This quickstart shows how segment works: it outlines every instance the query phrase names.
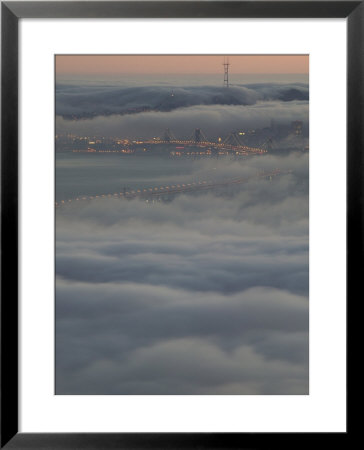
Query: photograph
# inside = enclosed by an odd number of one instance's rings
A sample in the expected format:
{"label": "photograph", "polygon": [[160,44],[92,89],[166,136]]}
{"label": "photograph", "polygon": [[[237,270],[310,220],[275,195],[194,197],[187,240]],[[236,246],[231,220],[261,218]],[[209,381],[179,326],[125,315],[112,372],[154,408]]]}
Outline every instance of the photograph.
{"label": "photograph", "polygon": [[55,76],[55,395],[309,395],[309,56],[305,54],[251,54],[158,54],[152,55],[58,54],[54,56]]}

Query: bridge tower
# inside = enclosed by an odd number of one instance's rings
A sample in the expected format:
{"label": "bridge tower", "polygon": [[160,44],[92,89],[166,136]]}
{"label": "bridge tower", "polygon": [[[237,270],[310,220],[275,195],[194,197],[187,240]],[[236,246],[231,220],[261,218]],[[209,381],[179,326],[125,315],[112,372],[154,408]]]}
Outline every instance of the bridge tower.
{"label": "bridge tower", "polygon": [[234,146],[242,146],[242,144],[239,139],[238,134],[236,131],[232,131],[223,142],[223,144],[228,144]]}
{"label": "bridge tower", "polygon": [[268,151],[272,150],[273,146],[274,142],[273,144],[273,139],[271,138],[269,138],[267,142],[267,149]]}
{"label": "bridge tower", "polygon": [[167,128],[164,133],[164,135],[163,140],[167,142],[170,142],[171,140],[175,140],[175,138],[173,134],[169,128]]}
{"label": "bridge tower", "polygon": [[201,142],[201,130],[198,128],[196,128],[194,134],[194,141],[197,142]]}
{"label": "bridge tower", "polygon": [[275,148],[274,141],[272,137],[270,137],[259,147],[262,149],[268,151],[270,151]]}
{"label": "bridge tower", "polygon": [[228,88],[229,86],[229,65],[230,67],[229,61],[227,57],[225,57],[224,60],[223,64],[224,68],[224,86]]}
{"label": "bridge tower", "polygon": [[196,143],[205,142],[208,140],[204,133],[203,132],[200,128],[196,128],[194,131],[193,135],[190,139]]}

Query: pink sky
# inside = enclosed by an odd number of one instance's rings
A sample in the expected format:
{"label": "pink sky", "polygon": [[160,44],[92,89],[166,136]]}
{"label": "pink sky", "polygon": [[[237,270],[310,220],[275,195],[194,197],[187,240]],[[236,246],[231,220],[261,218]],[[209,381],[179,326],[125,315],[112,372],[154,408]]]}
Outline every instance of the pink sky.
{"label": "pink sky", "polygon": [[[214,74],[223,72],[222,66],[225,55],[111,55],[58,55],[56,59],[56,74],[156,74],[160,73],[171,74],[178,74],[189,73],[193,74],[206,73]],[[262,73],[303,74],[309,72],[309,55],[229,55],[228,59],[230,64],[230,73]]]}

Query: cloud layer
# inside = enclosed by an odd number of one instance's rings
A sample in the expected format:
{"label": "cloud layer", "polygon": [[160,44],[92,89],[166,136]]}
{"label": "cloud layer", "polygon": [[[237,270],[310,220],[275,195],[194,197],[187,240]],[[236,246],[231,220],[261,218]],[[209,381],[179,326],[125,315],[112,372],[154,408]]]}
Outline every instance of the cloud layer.
{"label": "cloud layer", "polygon": [[205,106],[236,105],[240,106],[253,105],[260,101],[280,101],[284,102],[297,101],[308,101],[309,97],[308,86],[302,83],[283,84],[262,83],[260,84],[236,85],[229,88],[210,86],[187,86],[183,87],[143,86],[137,87],[64,85],[60,84],[56,85],[56,114],[68,119],[75,118],[80,119],[117,114],[134,114],[149,111],[160,112],[173,111],[177,109],[198,106]]}
{"label": "cloud layer", "polygon": [[[261,157],[243,162],[229,161],[213,162],[220,177],[255,174],[258,170],[278,167],[293,169],[293,173],[280,176],[271,181],[254,179],[234,190],[228,189],[196,195],[182,195],[169,202],[146,203],[140,200],[97,200],[77,208],[70,206],[57,212],[57,327],[57,394],[308,394],[308,155],[291,155],[284,158]],[[196,165],[196,173],[210,171],[211,160]]]}

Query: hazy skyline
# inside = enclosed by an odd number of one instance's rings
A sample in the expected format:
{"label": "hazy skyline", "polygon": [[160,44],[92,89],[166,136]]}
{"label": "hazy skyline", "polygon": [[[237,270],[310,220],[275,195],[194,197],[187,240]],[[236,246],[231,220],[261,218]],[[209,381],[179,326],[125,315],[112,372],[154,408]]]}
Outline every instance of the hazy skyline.
{"label": "hazy skyline", "polygon": [[[97,74],[101,75],[124,74],[218,74],[223,72],[222,66],[225,55],[56,55],[56,75]],[[287,74],[307,74],[309,70],[309,55],[226,55],[229,61],[231,74],[239,74],[243,73],[252,74],[256,73]]]}

